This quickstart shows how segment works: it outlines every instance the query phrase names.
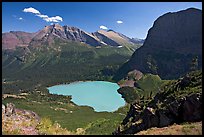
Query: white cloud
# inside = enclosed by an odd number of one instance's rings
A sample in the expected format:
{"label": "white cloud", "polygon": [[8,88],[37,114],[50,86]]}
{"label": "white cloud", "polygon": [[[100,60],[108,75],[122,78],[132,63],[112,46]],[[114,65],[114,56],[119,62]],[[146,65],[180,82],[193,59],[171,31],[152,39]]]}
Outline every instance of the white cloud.
{"label": "white cloud", "polygon": [[59,16],[54,16],[56,17],[46,17],[42,19],[45,20],[47,22],[59,22],[64,20]]}
{"label": "white cloud", "polygon": [[47,16],[49,15],[44,15],[42,14],[37,10],[31,7],[30,8],[26,8],[22,11],[25,12],[29,12],[33,13],[37,16],[41,18],[47,22],[59,22],[63,21],[62,17],[58,16],[52,17]]}
{"label": "white cloud", "polygon": [[43,18],[48,18],[48,16],[47,15],[43,15],[41,14],[36,16]]}
{"label": "white cloud", "polygon": [[49,17],[46,15],[45,15],[39,14],[41,15],[36,15],[41,18],[47,22],[58,22],[63,21],[62,17],[58,16],[53,17]]}
{"label": "white cloud", "polygon": [[107,27],[102,25],[101,27],[100,25],[100,29],[104,29],[107,30],[108,28]]}
{"label": "white cloud", "polygon": [[124,22],[120,20],[117,21],[118,24],[122,24]]}
{"label": "white cloud", "polygon": [[24,12],[28,12],[36,14],[40,14],[41,13],[37,10],[31,7],[30,8],[26,8],[22,11]]}
{"label": "white cloud", "polygon": [[16,15],[12,15],[12,17],[18,20],[25,20],[21,17],[17,17]]}

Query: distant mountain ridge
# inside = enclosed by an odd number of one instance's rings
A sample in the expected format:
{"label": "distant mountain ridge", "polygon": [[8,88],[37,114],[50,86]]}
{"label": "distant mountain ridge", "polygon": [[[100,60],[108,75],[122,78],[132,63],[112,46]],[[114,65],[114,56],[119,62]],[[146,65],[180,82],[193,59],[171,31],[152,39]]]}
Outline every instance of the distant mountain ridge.
{"label": "distant mountain ridge", "polygon": [[120,46],[124,44],[128,44],[132,45],[137,44],[137,42],[130,38],[120,33],[110,30],[107,31],[101,30],[98,31],[93,33],[89,33],[83,30],[76,27],[66,26],[68,25],[62,26],[58,24],[53,24],[55,25],[46,26],[41,30],[35,33],[31,33],[16,31],[17,32],[13,31],[7,33],[3,33],[2,35],[2,39],[3,49],[14,49],[19,46],[21,47],[24,46],[34,46],[48,44],[48,45],[53,43],[55,39],[58,39],[64,41],[74,41],[88,44],[88,45],[96,47],[97,46],[102,46],[106,45],[113,46]]}
{"label": "distant mountain ridge", "polygon": [[143,44],[145,40],[146,39],[133,38],[132,37],[132,41],[134,41],[134,43],[139,44]]}
{"label": "distant mountain ridge", "polygon": [[19,31],[9,31],[11,32],[3,33],[2,34],[2,49],[15,49],[16,46],[23,46],[21,47],[26,46],[24,47],[28,46],[31,40],[36,34],[37,33],[31,33]]}

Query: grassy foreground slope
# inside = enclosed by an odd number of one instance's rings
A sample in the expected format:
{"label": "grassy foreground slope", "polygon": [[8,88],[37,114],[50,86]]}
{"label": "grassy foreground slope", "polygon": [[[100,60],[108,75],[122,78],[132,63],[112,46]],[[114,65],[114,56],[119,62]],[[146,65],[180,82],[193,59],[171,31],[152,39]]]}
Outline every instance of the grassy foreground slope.
{"label": "grassy foreground slope", "polygon": [[[124,118],[126,113],[127,113],[127,109],[124,109],[120,108],[119,111],[111,112],[95,112],[92,107],[84,106],[78,106],[74,104],[74,103],[70,101],[71,97],[69,96],[53,95],[49,94],[42,90],[37,90],[37,91],[15,95],[16,96],[11,96],[11,94],[5,95],[7,94],[3,94],[4,99],[3,97],[2,103],[4,104],[9,103],[14,103],[17,108],[34,111],[35,112],[42,118],[46,118],[50,119],[53,123],[56,122],[60,124],[62,128],[64,128],[71,132],[76,132],[77,128],[82,128],[85,132],[85,134],[111,134],[113,130],[117,127]],[[6,97],[6,96],[10,96],[11,97]]]}
{"label": "grassy foreground slope", "polygon": [[134,135],[202,135],[202,122],[196,122],[194,123],[190,123],[176,124],[166,127],[162,128],[151,128],[145,131],[141,131]]}
{"label": "grassy foreground slope", "polygon": [[160,128],[169,126],[175,123],[180,124],[187,122],[198,122],[202,121],[202,70],[197,70],[188,73],[182,77],[176,80],[172,80],[168,81],[161,85],[161,90],[152,98],[147,99],[143,98],[135,98],[135,102],[131,104],[130,109],[126,117],[121,124],[113,133],[117,135],[126,134],[135,134],[141,131],[146,130],[153,127],[157,127]]}

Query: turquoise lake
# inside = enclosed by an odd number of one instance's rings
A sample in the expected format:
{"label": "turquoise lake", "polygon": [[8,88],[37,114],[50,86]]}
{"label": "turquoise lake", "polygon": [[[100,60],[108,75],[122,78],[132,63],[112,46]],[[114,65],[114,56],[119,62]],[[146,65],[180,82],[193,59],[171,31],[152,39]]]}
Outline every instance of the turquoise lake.
{"label": "turquoise lake", "polygon": [[117,89],[119,89],[120,88],[118,84],[104,81],[89,81],[85,82],[77,82],[64,85],[59,85],[53,86],[48,88],[49,92],[49,93],[53,94],[66,95],[71,95],[72,97],[72,101],[76,104],[80,106],[91,106],[97,112],[106,111],[111,112],[115,111],[120,107],[124,106],[125,105],[125,101],[117,91]]}

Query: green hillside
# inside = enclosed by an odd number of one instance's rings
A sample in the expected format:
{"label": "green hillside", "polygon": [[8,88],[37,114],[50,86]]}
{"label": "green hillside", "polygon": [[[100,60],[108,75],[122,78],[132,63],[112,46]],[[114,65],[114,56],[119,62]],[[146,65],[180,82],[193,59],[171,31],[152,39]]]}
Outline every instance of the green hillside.
{"label": "green hillside", "polygon": [[80,80],[106,80],[110,81],[112,77],[116,71],[122,64],[128,60],[133,52],[126,47],[118,48],[116,47],[104,46],[96,48],[81,43],[75,42],[68,42],[64,43],[60,41],[56,40],[54,45],[41,45],[40,47],[18,48],[12,53],[8,53],[8,51],[3,50],[2,53],[2,79],[4,80],[3,85],[3,92],[6,93],[13,91],[18,92],[21,90],[26,90],[33,89],[40,86],[49,86],[62,83],[67,83]]}
{"label": "green hillside", "polygon": [[[160,90],[160,86],[168,81],[169,80],[161,80],[161,79],[158,75],[148,74],[144,74],[141,79],[140,79],[137,81],[135,81],[135,86],[133,87],[121,87],[118,91],[126,101],[128,103],[133,103],[141,98],[145,99],[149,99],[155,96],[158,91]],[[126,80],[122,80],[123,82]],[[120,84],[120,81],[119,82]]]}

